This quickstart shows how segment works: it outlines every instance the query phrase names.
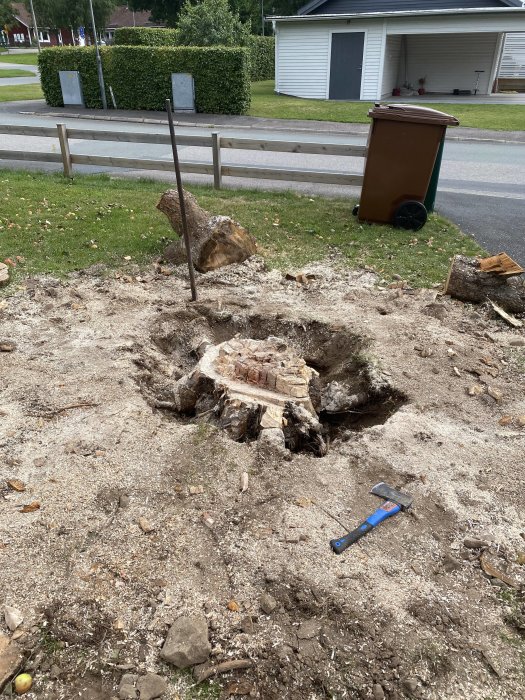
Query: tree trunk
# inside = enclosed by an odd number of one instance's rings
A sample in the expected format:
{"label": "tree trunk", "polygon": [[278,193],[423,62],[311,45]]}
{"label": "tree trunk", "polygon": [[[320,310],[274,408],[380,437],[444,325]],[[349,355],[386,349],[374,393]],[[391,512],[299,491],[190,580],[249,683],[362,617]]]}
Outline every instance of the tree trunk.
{"label": "tree trunk", "polygon": [[[189,236],[194,267],[200,272],[206,272],[232,263],[241,262],[257,252],[256,241],[240,224],[225,216],[214,216],[200,207],[192,194],[183,190]],[[169,244],[164,252],[165,259],[176,264],[187,262],[185,245],[182,236],[182,224],[178,190],[169,190],[163,194],[157,206],[168,218],[175,232],[179,235],[180,239]]]}
{"label": "tree trunk", "polygon": [[525,284],[522,278],[514,277],[510,278],[506,276],[493,273],[482,272],[479,268],[479,261],[474,258],[456,255],[451,264],[445,286],[445,293],[463,301],[472,302],[483,302],[490,300],[500,305],[506,310],[513,313],[521,313],[525,311]]}

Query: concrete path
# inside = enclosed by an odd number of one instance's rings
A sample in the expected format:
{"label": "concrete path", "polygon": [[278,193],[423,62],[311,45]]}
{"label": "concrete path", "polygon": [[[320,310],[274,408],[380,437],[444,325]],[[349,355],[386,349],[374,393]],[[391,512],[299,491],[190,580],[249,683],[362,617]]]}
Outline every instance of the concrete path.
{"label": "concrete path", "polygon": [[40,80],[37,66],[21,64],[3,63],[0,56],[0,70],[22,70],[33,73],[33,77],[28,77],[0,78],[0,87],[17,85],[36,84],[40,82]]}

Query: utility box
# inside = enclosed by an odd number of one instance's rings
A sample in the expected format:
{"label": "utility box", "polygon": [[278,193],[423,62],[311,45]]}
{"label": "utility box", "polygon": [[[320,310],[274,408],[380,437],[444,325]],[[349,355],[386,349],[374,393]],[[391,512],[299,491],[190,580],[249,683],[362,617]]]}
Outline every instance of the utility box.
{"label": "utility box", "polygon": [[[375,105],[368,113],[373,120],[369,134],[368,145],[361,199],[357,212],[360,221],[387,223],[409,230],[419,230],[427,221],[427,210],[424,204],[445,135],[447,126],[460,124],[454,116],[428,108],[401,104]],[[440,166],[435,174],[434,195]]]}
{"label": "utility box", "polygon": [[194,85],[194,80],[192,74],[182,73],[172,73],[173,112],[182,112],[195,113]]}
{"label": "utility box", "polygon": [[80,73],[77,71],[59,71],[59,75],[64,106],[70,106],[72,105],[85,107]]}

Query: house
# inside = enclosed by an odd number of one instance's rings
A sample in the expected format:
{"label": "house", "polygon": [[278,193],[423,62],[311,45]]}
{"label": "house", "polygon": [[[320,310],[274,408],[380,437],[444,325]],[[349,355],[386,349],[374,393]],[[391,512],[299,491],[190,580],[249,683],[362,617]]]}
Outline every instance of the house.
{"label": "house", "polygon": [[353,100],[378,100],[394,94],[417,94],[417,91],[440,94],[491,94],[500,63],[506,32],[525,32],[525,11],[520,0],[312,0],[292,16],[272,16],[276,37],[276,92],[306,98]]}
{"label": "house", "polygon": [[[11,47],[26,47],[37,43],[31,14],[27,10],[24,2],[17,2],[13,4],[16,24],[8,29],[2,31],[4,39],[3,43]],[[149,21],[150,12],[146,11],[140,12],[135,12],[129,9],[125,4],[116,8],[109,19],[108,26],[101,31],[101,38],[108,43],[112,41],[115,29],[119,27],[137,26],[142,27],[156,27],[163,26]],[[39,26],[39,38],[41,47],[61,45],[83,45],[82,33],[78,27],[47,28]],[[37,24],[39,24],[38,13],[37,15]]]}

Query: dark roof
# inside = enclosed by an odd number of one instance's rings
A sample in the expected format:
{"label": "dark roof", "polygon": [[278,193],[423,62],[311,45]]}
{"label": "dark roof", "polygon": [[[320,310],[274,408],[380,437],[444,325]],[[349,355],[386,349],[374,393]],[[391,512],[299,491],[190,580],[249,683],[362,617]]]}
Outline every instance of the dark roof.
{"label": "dark roof", "polygon": [[122,5],[115,9],[108,22],[107,28],[130,27],[136,26],[139,27],[158,27],[165,26],[157,22],[150,21],[151,11],[130,11],[126,5]]}
{"label": "dark roof", "polygon": [[[151,13],[148,11],[134,12],[128,9],[127,5],[122,5],[117,7],[111,15],[106,28],[129,27],[137,26],[138,27],[158,27],[163,25],[159,23],[151,22],[150,17]],[[23,24],[28,27],[33,27],[32,17],[27,10],[24,2],[15,2],[13,4],[14,16]],[[38,13],[37,15],[37,24],[38,22]]]}
{"label": "dark roof", "polygon": [[298,10],[298,15],[341,14],[350,14],[394,12],[411,11],[469,9],[502,8],[512,6],[521,6],[520,0],[312,0]]}

